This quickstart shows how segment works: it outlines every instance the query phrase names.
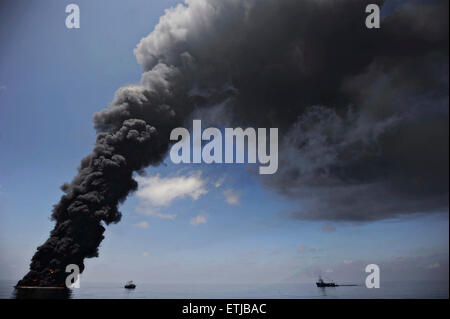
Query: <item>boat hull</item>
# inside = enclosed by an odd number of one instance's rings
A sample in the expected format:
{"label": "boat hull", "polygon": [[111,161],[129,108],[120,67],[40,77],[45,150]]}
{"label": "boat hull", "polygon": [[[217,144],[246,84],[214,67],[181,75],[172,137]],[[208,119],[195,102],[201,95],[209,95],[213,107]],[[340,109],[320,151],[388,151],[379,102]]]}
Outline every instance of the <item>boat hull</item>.
{"label": "boat hull", "polygon": [[317,287],[321,288],[324,287],[335,287],[339,286],[334,283],[322,283],[318,282],[316,283]]}
{"label": "boat hull", "polygon": [[136,285],[127,285],[123,288],[130,289],[135,289],[136,287]]}

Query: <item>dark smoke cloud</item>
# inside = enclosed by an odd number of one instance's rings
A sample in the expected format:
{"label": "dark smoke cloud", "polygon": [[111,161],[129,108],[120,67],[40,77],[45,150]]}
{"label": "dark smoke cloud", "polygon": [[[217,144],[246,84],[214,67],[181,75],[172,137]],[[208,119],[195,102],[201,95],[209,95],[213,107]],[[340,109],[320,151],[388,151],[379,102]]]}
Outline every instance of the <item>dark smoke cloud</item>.
{"label": "dark smoke cloud", "polygon": [[[148,165],[160,163],[163,153],[167,150],[167,143],[162,143],[163,140],[155,128],[138,119],[130,119],[124,121],[119,129],[112,133],[99,133],[93,152],[82,160],[78,174],[70,184],[64,184],[61,189],[66,193],[54,207],[52,218],[56,223],[47,241],[39,247],[31,262],[30,271],[18,284],[23,285],[31,285],[50,286],[63,284],[66,276],[65,267],[69,264],[79,265],[81,273],[84,269],[83,259],[98,256],[98,248],[103,238],[104,229],[102,222],[107,224],[120,222],[121,215],[116,206],[125,200],[129,192],[137,189],[137,184],[132,177],[133,172],[139,170]],[[151,149],[152,152],[141,151]]]}
{"label": "dark smoke cloud", "polygon": [[[166,12],[153,32],[138,44],[135,54],[144,71],[140,83],[120,88],[109,108],[94,115],[94,126],[99,133],[92,153],[82,160],[78,174],[71,183],[62,186],[65,194],[54,208],[52,218],[56,223],[48,239],[34,255],[29,272],[18,285],[63,285],[66,265],[73,263],[84,269],[83,259],[98,256],[98,248],[103,238],[104,224],[117,223],[121,216],[117,206],[138,186],[132,176],[147,166],[160,164],[169,146],[169,133],[175,127],[182,125],[195,114],[220,124],[279,128],[281,142],[279,172],[262,180],[265,184],[279,192],[300,201],[299,209],[290,215],[295,218],[333,220],[376,220],[402,214],[448,209],[448,1],[406,3],[385,18],[380,30],[369,30],[364,27],[366,1],[352,0],[225,0],[192,0]],[[214,116],[215,110],[227,114],[226,118]],[[384,1],[369,1],[382,5]]]}
{"label": "dark smoke cloud", "polygon": [[[370,1],[322,1],[314,0],[296,1],[283,0],[279,1],[190,1],[188,9],[181,6],[165,15],[153,33],[142,41],[134,52],[146,70],[160,63],[187,67],[187,73],[195,87],[189,91],[196,102],[195,118],[201,116],[209,123],[246,126],[277,127],[282,131],[279,170],[274,176],[264,176],[261,181],[277,191],[299,201],[299,209],[289,214],[293,218],[358,221],[377,220],[403,214],[448,210],[448,1],[413,1],[401,3],[385,17],[380,30],[370,30],[364,27],[365,7]],[[227,118],[218,118],[214,112],[229,114]],[[376,1],[382,7],[385,1]]]}
{"label": "dark smoke cloud", "polygon": [[70,184],[64,184],[61,188],[65,193],[58,204],[54,206],[52,217],[56,224],[47,241],[39,247],[32,259],[29,272],[17,285],[22,286],[63,286],[67,275],[64,270],[69,263],[79,265],[81,273],[84,269],[84,258],[98,257],[98,248],[104,237],[104,225],[120,222],[121,214],[118,210],[118,205],[124,201],[129,193],[137,189],[137,183],[133,178],[133,173],[142,171],[146,166],[160,164],[168,150],[170,130],[182,124],[182,109],[188,111],[190,102],[188,96],[182,93],[184,88],[179,70],[173,67],[160,64],[142,76],[142,85],[131,85],[119,89],[109,109],[104,110],[94,115],[94,125],[98,132],[93,152],[82,160],[77,175]]}

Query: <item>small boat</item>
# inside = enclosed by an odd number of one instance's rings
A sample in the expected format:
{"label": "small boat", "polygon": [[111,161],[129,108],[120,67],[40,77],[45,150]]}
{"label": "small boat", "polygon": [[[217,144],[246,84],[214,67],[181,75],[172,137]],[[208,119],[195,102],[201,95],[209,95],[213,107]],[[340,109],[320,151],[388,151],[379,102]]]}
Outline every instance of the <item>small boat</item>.
{"label": "small boat", "polygon": [[128,281],[125,285],[124,288],[128,289],[132,289],[136,288],[136,286],[132,281]]}
{"label": "small boat", "polygon": [[316,283],[317,287],[321,287],[319,288],[326,287],[336,287],[339,286],[334,283],[335,282],[330,282],[328,283],[323,281],[323,279],[319,277],[319,279]]}

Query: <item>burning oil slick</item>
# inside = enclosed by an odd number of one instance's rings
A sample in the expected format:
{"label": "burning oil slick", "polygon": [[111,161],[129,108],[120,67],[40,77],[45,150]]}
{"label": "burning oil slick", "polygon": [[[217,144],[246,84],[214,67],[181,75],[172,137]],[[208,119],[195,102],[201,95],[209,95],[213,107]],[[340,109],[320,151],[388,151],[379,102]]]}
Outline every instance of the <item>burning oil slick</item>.
{"label": "burning oil slick", "polygon": [[14,290],[11,297],[14,299],[70,299],[72,296],[72,292],[70,289],[63,287],[65,288],[57,289],[33,288],[18,288]]}
{"label": "burning oil slick", "polygon": [[[82,272],[84,259],[98,256],[98,248],[104,237],[105,225],[118,222],[122,216],[117,207],[137,186],[132,174],[162,161],[168,149],[170,131],[193,118],[204,120],[209,126],[278,127],[280,135],[280,160],[278,172],[261,180],[274,190],[294,200],[307,199],[308,205],[301,205],[288,216],[297,219],[347,221],[368,221],[394,217],[399,214],[428,213],[448,209],[448,0],[399,2],[399,8],[382,20],[380,30],[365,29],[365,1],[353,0],[338,1],[296,0],[243,1],[233,0],[193,0],[167,11],[151,34],[142,39],[134,52],[144,71],[140,83],[123,87],[118,90],[110,107],[94,115],[94,125],[98,135],[93,152],[84,158],[73,181],[61,187],[65,193],[52,212],[55,225],[48,239],[33,256],[29,272],[18,282],[18,286],[64,286],[67,264],[77,264]],[[381,6],[385,1],[373,0]]]}

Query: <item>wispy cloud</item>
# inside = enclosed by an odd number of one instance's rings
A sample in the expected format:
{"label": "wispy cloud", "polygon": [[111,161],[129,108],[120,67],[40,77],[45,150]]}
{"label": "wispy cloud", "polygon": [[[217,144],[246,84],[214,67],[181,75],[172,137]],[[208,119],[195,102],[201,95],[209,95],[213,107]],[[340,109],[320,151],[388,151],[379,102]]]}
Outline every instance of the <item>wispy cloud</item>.
{"label": "wispy cloud", "polygon": [[440,264],[437,262],[426,266],[425,268],[428,269],[435,269],[440,268]]}
{"label": "wispy cloud", "polygon": [[169,206],[173,200],[183,198],[190,197],[194,200],[196,200],[201,196],[207,193],[205,186],[205,182],[201,177],[200,172],[189,176],[181,176],[162,178],[158,175],[146,178],[147,177],[138,177],[136,178],[140,185],[140,189],[136,192],[137,197],[148,202],[154,206]]}
{"label": "wispy cloud", "polygon": [[252,251],[245,253],[240,256],[244,257],[255,257],[260,255],[260,251],[256,250],[255,250],[253,251]]}
{"label": "wispy cloud", "polygon": [[177,214],[165,214],[160,212],[160,208],[169,206],[173,201],[181,199],[190,198],[197,201],[200,197],[208,192],[206,188],[206,181],[201,176],[201,172],[197,172],[186,176],[179,176],[163,178],[159,175],[148,177],[137,177],[136,179],[139,184],[139,188],[136,194],[139,204],[136,210],[140,213],[166,219],[174,219]]}
{"label": "wispy cloud", "polygon": [[[163,219],[174,220],[176,218],[177,214],[173,214],[161,213],[157,211],[154,211],[149,214],[152,216],[154,216]],[[149,210],[148,212],[150,212]]]}
{"label": "wispy cloud", "polygon": [[214,186],[217,188],[220,188],[218,187],[222,186],[223,183],[225,179],[226,178],[222,177],[220,178],[215,182]]}
{"label": "wispy cloud", "polygon": [[202,215],[199,215],[194,217],[190,220],[190,224],[194,226],[197,226],[202,224],[206,224],[207,220],[206,216]]}
{"label": "wispy cloud", "polygon": [[228,204],[232,205],[236,205],[240,203],[239,202],[241,194],[240,192],[236,192],[231,189],[228,189],[224,191],[223,194],[225,196],[225,200]]}
{"label": "wispy cloud", "polygon": [[145,251],[144,250],[141,254],[141,256],[146,257],[150,255],[149,252]]}
{"label": "wispy cloud", "polygon": [[148,228],[148,226],[149,226],[147,221],[143,221],[139,222],[135,224],[132,224],[135,226],[141,228]]}

